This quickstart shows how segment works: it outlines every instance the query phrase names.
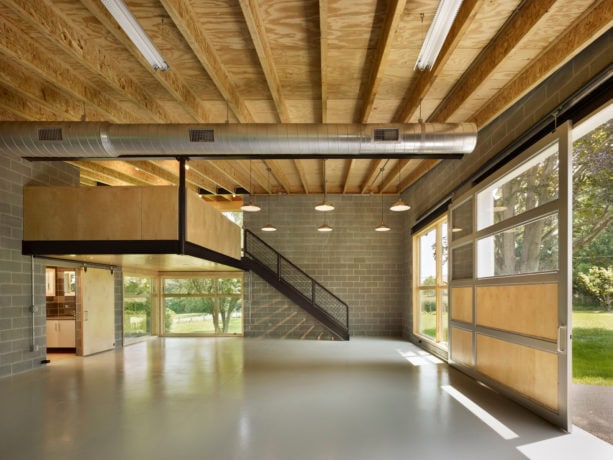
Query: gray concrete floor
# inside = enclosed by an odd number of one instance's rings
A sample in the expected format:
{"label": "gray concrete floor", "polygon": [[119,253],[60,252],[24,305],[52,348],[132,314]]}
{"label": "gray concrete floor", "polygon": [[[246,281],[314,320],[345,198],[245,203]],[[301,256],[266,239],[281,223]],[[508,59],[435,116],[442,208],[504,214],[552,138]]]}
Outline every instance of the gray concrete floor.
{"label": "gray concrete floor", "polygon": [[573,423],[578,426],[613,445],[613,387],[608,386],[582,385],[572,384],[572,405]]}
{"label": "gray concrete floor", "polygon": [[[20,460],[227,459],[305,460],[328,459],[389,460],[398,459],[613,459],[613,446],[579,429],[567,435],[533,414],[475,382],[405,341],[354,338],[349,342],[314,342],[236,339],[169,338],[152,340],[87,358],[75,357],[54,362],[42,369],[0,380],[0,459]],[[506,428],[494,430],[492,419]]]}

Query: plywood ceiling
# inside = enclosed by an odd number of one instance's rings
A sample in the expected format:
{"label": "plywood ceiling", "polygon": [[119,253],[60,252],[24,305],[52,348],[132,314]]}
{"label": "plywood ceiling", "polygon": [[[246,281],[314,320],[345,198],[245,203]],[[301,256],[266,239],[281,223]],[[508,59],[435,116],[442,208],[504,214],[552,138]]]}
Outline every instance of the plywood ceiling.
{"label": "plywood ceiling", "polygon": [[[612,26],[613,0],[465,0],[433,70],[416,72],[414,65],[424,37],[435,12],[438,0],[129,0],[125,2],[171,66],[167,72],[153,72],[98,0],[0,0],[0,120],[61,121],[107,121],[117,123],[373,123],[430,121],[435,122],[475,122],[480,129]],[[321,194],[324,188],[323,160],[192,160],[187,175],[189,186],[230,204],[237,201],[228,193],[240,187],[254,193]],[[327,190],[332,194],[399,193],[436,164],[434,160],[345,160],[327,160]],[[172,160],[132,161],[73,161],[80,170],[82,185],[166,185],[178,182],[178,163]]]}

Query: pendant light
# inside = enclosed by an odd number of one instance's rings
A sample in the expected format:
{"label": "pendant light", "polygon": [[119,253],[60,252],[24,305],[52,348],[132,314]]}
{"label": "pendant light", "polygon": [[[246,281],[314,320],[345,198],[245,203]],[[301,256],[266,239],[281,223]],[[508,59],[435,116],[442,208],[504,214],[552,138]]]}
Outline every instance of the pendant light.
{"label": "pendant light", "polygon": [[386,232],[391,230],[391,228],[384,223],[383,216],[384,209],[383,202],[383,195],[381,192],[381,222],[375,229],[375,231],[380,232]]}
{"label": "pendant light", "polygon": [[329,232],[333,231],[333,228],[329,225],[328,225],[325,214],[324,215],[324,220],[323,224],[320,225],[317,230],[319,232]]}
{"label": "pendant light", "polygon": [[336,208],[332,204],[327,201],[327,188],[326,165],[326,159],[323,160],[324,176],[324,200],[320,202],[315,206],[315,210],[325,212],[333,211]]}
{"label": "pendant light", "polygon": [[[398,200],[390,207],[390,210],[396,212],[400,212],[409,210],[411,207],[403,201],[400,195]],[[400,190],[401,184],[401,180],[400,176],[401,172],[401,166],[400,161],[399,159],[398,168],[398,190],[399,196],[402,190]]]}
{"label": "pendant light", "polygon": [[[278,229],[275,226],[270,223],[265,224],[261,229],[261,230],[265,232],[274,232]],[[271,171],[270,167],[267,167],[268,177],[267,181],[268,185],[268,190],[270,190],[270,173]],[[269,204],[267,213],[268,221],[270,222],[270,208],[272,207],[272,203],[270,201]]]}
{"label": "pendant light", "polygon": [[249,197],[249,201],[241,206],[241,211],[252,212],[257,212],[262,209],[255,203],[255,200],[251,201],[252,191],[252,160],[249,160]]}

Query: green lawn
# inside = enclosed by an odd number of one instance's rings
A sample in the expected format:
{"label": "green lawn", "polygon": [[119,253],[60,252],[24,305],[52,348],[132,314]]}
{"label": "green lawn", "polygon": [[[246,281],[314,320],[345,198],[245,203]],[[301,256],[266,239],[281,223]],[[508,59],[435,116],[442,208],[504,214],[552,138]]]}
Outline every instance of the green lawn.
{"label": "green lawn", "polygon": [[[213,322],[211,318],[208,318],[203,320],[201,315],[178,314],[174,318],[173,323],[169,332],[173,334],[214,334],[215,332]],[[231,318],[229,327],[228,334],[240,334],[243,332],[242,325],[242,318]],[[191,315],[196,320],[190,321],[182,321],[182,319],[188,319]]]}
{"label": "green lawn", "polygon": [[613,313],[598,311],[574,311],[572,320],[573,330],[572,336],[573,350],[573,383],[579,384],[613,386]]}

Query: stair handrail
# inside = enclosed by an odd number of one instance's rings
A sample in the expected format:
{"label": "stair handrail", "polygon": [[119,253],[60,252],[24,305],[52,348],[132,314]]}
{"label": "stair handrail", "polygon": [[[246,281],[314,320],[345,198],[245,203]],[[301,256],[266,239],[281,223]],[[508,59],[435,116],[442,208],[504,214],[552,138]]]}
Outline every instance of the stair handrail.
{"label": "stair handrail", "polygon": [[253,253],[249,251],[248,236],[252,237],[265,246],[276,255],[276,267],[275,274],[277,275],[278,279],[286,282],[281,275],[281,260],[282,260],[295,269],[311,281],[312,285],[310,299],[297,289],[304,297],[310,300],[311,304],[317,307],[333,319],[341,322],[316,302],[316,286],[318,287],[332,297],[342,305],[345,311],[345,320],[343,326],[348,329],[349,327],[348,305],[341,299],[303,270],[280,253],[265,241],[250,230],[246,229],[244,231],[244,253],[249,255],[256,260],[258,260],[257,256]]}

